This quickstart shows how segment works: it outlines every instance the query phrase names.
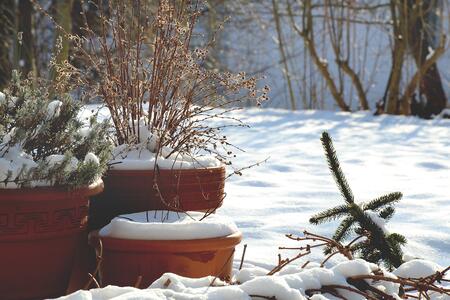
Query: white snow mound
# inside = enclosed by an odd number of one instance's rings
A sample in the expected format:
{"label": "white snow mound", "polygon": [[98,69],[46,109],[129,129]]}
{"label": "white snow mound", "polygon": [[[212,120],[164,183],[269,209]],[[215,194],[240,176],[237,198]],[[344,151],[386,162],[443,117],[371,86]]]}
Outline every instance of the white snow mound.
{"label": "white snow mound", "polygon": [[228,235],[238,232],[238,228],[231,219],[214,214],[210,215],[203,220],[199,221],[204,215],[204,213],[198,212],[189,212],[185,213],[169,211],[150,211],[124,215],[115,218],[107,225],[100,230],[100,236],[125,239],[146,240],[182,240],[203,239],[227,236]]}
{"label": "white snow mound", "polygon": [[436,263],[427,260],[421,259],[414,259],[402,264],[402,265],[393,272],[396,276],[406,278],[421,278],[429,276],[434,274],[439,271],[441,271],[444,269]]}

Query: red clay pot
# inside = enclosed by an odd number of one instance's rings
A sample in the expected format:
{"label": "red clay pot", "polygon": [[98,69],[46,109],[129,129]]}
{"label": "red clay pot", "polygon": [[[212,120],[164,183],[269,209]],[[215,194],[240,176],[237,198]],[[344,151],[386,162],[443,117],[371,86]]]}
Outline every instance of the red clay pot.
{"label": "red clay pot", "polygon": [[[155,170],[109,170],[103,179],[105,186],[104,192],[91,199],[90,222],[89,226],[91,230],[103,227],[118,215],[150,210],[173,210],[177,208],[183,211],[202,211],[213,210],[221,206],[224,196],[224,189],[226,173],[224,166],[215,168],[159,170],[157,174],[157,189],[154,184]],[[161,195],[158,194],[158,188]]]}
{"label": "red clay pot", "polygon": [[63,188],[48,187],[12,189],[0,189],[0,299],[41,299],[49,297],[57,297],[65,294],[79,240],[86,228],[88,214],[89,196],[101,192],[104,184],[100,181],[95,184],[86,188],[70,190]]}
{"label": "red clay pot", "polygon": [[[134,286],[139,276],[143,276],[139,287],[145,288],[165,273],[169,272],[192,278],[198,278],[210,275],[225,279],[231,278],[234,250],[235,246],[241,242],[242,234],[238,232],[224,237],[192,240],[155,240],[151,241],[120,239],[108,237],[101,237],[103,251],[100,274],[103,285]],[[98,241],[98,233],[94,232],[93,237],[94,243]]]}

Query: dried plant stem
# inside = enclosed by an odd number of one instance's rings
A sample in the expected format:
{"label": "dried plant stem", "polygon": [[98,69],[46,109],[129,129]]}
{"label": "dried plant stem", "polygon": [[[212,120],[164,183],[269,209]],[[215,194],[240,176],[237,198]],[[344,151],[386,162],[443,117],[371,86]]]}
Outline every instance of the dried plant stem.
{"label": "dried plant stem", "polygon": [[244,247],[240,263],[239,268],[239,270],[241,270],[243,266],[245,256],[247,247],[247,244],[244,244]]}
{"label": "dried plant stem", "polygon": [[91,275],[89,272],[90,279],[86,284],[83,289],[87,290],[88,289],[90,288],[93,282],[94,282],[97,287],[100,287],[100,285],[95,278],[99,272],[100,270],[103,258],[103,245],[101,239],[99,239],[98,242],[98,249],[96,258],[97,262],[96,267],[93,273]]}
{"label": "dried plant stem", "polygon": [[140,288],[142,281],[143,278],[142,275],[139,275],[136,280],[135,284],[134,285],[135,288]]}

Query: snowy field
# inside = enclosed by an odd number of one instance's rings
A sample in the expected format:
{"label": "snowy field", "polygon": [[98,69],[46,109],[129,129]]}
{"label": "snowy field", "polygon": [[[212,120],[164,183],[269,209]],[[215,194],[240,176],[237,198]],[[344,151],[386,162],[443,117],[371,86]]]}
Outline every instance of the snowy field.
{"label": "snowy field", "polygon": [[[232,176],[226,184],[227,199],[217,213],[233,218],[244,235],[243,243],[236,248],[235,267],[239,266],[244,244],[248,246],[245,257],[244,270],[236,277],[243,285],[218,288],[209,286],[213,278],[191,280],[168,274],[153,284],[154,289],[143,291],[132,288],[109,287],[90,291],[80,291],[66,298],[71,300],[90,299],[169,299],[249,299],[248,295],[256,294],[276,297],[280,300],[304,299],[300,292],[312,287],[331,283],[346,284],[345,277],[357,274],[369,274],[374,266],[359,260],[339,263],[343,259],[338,257],[326,265],[327,269],[315,268],[300,272],[299,266],[309,259],[320,261],[322,251],[316,250],[310,257],[295,262],[279,276],[251,278],[257,274],[262,275],[277,264],[278,246],[297,246],[283,236],[288,233],[299,234],[305,230],[328,236],[332,236],[337,223],[315,226],[308,223],[310,216],[322,210],[343,203],[341,197],[326,164],[320,140],[321,131],[327,130],[333,139],[343,169],[358,201],[367,201],[388,192],[401,191],[405,196],[397,207],[397,212],[388,225],[388,230],[405,235],[409,241],[405,251],[410,257],[426,258],[443,266],[450,265],[450,180],[450,120],[440,119],[429,121],[412,118],[386,116],[374,117],[369,113],[342,113],[319,111],[294,112],[272,109],[246,109],[234,115],[250,125],[249,129],[230,128],[225,131],[229,140],[247,151],[239,154],[235,162],[237,168],[268,159],[259,166],[244,171],[243,176]],[[426,276],[442,269],[434,264],[421,261],[412,261],[410,265],[404,265],[396,271],[399,276],[414,277]],[[386,284],[383,289],[388,293],[394,293],[398,286]],[[296,256],[296,251],[283,251],[283,258]],[[365,299],[359,295],[346,293],[347,299]],[[326,298],[316,295],[310,299],[339,299],[327,294]],[[431,299],[450,299],[444,296]],[[166,287],[169,277],[171,283]]]}
{"label": "snowy field", "polygon": [[[320,139],[322,131],[327,130],[333,139],[341,164],[357,201],[367,201],[389,192],[400,191],[404,196],[398,205],[396,213],[388,224],[388,229],[406,236],[409,241],[405,251],[414,256],[430,259],[442,265],[450,265],[450,120],[438,120],[428,121],[410,117],[380,116],[375,118],[369,113],[342,113],[319,111],[292,112],[272,109],[248,109],[237,114],[252,128],[228,131],[230,140],[247,151],[238,156],[237,162],[240,166],[249,165],[269,157],[268,161],[260,166],[244,171],[244,176],[232,176],[225,187],[228,195],[219,213],[233,217],[244,236],[244,242],[248,245],[245,262],[277,264],[278,246],[288,245],[284,233],[300,234],[304,229],[331,237],[337,224],[310,225],[308,221],[313,214],[344,202],[327,167]],[[240,258],[240,247],[235,258]]]}

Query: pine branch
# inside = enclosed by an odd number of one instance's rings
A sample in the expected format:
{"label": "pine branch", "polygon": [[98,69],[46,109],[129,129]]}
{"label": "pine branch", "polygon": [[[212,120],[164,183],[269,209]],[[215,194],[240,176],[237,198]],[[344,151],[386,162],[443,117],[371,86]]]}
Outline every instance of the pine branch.
{"label": "pine branch", "polygon": [[380,211],[379,216],[384,219],[386,220],[390,220],[394,214],[395,212],[395,208],[393,206],[389,206]]}
{"label": "pine branch", "polygon": [[347,205],[340,205],[321,212],[315,215],[310,218],[309,222],[316,225],[319,224],[337,219],[349,213],[349,209]]}
{"label": "pine branch", "polygon": [[336,231],[333,236],[333,239],[339,242],[340,242],[346,238],[350,234],[350,230],[352,226],[355,222],[355,219],[352,217],[348,217],[344,219],[337,228]]}
{"label": "pine branch", "polygon": [[368,210],[377,210],[388,204],[393,204],[401,200],[402,196],[402,193],[398,192],[393,192],[395,193],[390,193],[374,199],[367,203],[363,206],[365,211]]}
{"label": "pine branch", "polygon": [[331,139],[327,132],[323,132],[321,139],[323,147],[324,148],[330,170],[339,188],[342,195],[347,203],[354,203],[354,198],[353,194],[345,177],[342,170],[338,159]]}
{"label": "pine branch", "polygon": [[396,243],[401,244],[403,245],[407,243],[407,242],[406,238],[402,235],[397,233],[393,233],[389,235],[388,238],[389,239],[396,242]]}
{"label": "pine branch", "polygon": [[367,231],[372,239],[379,240],[383,238],[384,237],[384,233],[382,229],[372,220],[370,216],[363,212],[362,212],[358,218],[357,217],[357,221],[363,230]]}

